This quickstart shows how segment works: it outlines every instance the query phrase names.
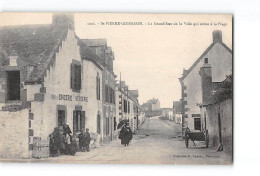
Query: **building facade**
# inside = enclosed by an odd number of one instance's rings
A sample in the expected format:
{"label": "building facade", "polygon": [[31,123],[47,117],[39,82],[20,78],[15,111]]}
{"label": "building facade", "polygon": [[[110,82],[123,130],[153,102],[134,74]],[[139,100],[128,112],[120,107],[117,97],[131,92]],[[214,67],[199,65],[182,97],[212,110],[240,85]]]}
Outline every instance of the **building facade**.
{"label": "building facade", "polygon": [[220,82],[224,80],[226,76],[232,73],[232,53],[231,49],[226,46],[222,41],[222,31],[213,31],[213,41],[212,43],[195,62],[188,70],[183,70],[183,76],[179,79],[181,86],[182,100],[181,98],[182,104],[182,127],[183,131],[187,126],[192,130],[201,130],[201,115],[199,105],[201,105],[203,101],[203,96],[201,88],[202,85],[200,75],[199,76],[200,69],[206,60],[207,63],[211,64],[212,68],[212,82]]}
{"label": "building facade", "polygon": [[84,39],[83,42],[94,52],[98,55],[100,59],[99,62],[103,67],[102,78],[102,89],[104,90],[102,94],[103,100],[102,98],[103,106],[103,115],[102,117],[103,125],[102,127],[103,135],[102,141],[107,142],[117,138],[116,128],[118,121],[116,121],[116,114],[115,93],[115,80],[116,76],[113,71],[113,68],[114,54],[111,47],[107,46],[107,42],[106,39]]}
{"label": "building facade", "polygon": [[128,87],[125,83],[125,81],[117,81],[116,88],[116,103],[117,111],[116,118],[118,122],[122,121],[123,120],[128,120],[131,129],[133,132],[136,128],[136,124],[134,116],[135,115],[134,110],[134,102],[130,94],[131,94],[129,90],[128,91]]}
{"label": "building facade", "polygon": [[232,86],[233,82],[232,75],[227,76],[227,78],[216,86],[212,81],[211,76],[211,68],[208,63],[201,68],[201,76],[202,82],[205,86],[202,86],[202,93],[206,96],[201,106],[201,111],[202,121],[201,123],[202,129],[207,129],[209,133],[209,145],[218,149],[219,150],[224,150],[225,153],[232,155],[233,153],[233,127],[232,129],[233,123],[233,112],[232,114],[233,106],[233,90]]}
{"label": "building facade", "polygon": [[55,14],[51,25],[29,25],[10,27],[2,27],[0,30],[0,50],[1,54],[0,61],[0,81],[1,85],[0,98],[0,130],[5,131],[5,135],[1,135],[0,141],[5,141],[1,144],[0,151],[0,157],[7,158],[32,158],[33,144],[35,137],[40,138],[47,143],[49,134],[53,132],[54,128],[61,125],[63,122],[68,123],[74,134],[78,134],[82,128],[89,128],[90,132],[101,133],[99,126],[102,126],[102,121],[98,121],[97,117],[103,115],[102,100],[102,75],[103,67],[96,61],[99,59],[76,35],[74,29],[74,17],[70,14]]}

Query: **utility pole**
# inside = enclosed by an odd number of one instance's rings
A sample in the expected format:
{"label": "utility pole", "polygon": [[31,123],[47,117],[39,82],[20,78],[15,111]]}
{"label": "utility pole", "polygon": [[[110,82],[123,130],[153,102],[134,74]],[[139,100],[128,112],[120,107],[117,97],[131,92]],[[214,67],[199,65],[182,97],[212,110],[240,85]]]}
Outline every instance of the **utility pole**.
{"label": "utility pole", "polygon": [[121,78],[121,71],[120,73],[120,85],[121,99],[121,120],[123,120],[123,106],[122,108],[123,103],[122,92],[122,88],[121,81],[122,83]]}

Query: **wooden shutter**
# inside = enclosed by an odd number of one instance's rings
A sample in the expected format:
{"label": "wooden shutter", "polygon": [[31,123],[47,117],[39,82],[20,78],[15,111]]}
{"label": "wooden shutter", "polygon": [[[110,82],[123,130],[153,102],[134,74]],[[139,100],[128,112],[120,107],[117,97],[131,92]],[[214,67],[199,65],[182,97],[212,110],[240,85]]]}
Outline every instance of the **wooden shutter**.
{"label": "wooden shutter", "polygon": [[78,66],[78,90],[82,89],[81,88],[81,66]]}
{"label": "wooden shutter", "polygon": [[98,89],[99,84],[98,86],[98,81],[99,79],[97,75],[96,78],[96,92],[97,100],[99,100],[99,93],[98,91],[99,87]]}
{"label": "wooden shutter", "polygon": [[71,88],[74,89],[75,89],[75,69],[74,64],[71,64]]}
{"label": "wooden shutter", "polygon": [[76,111],[73,111],[73,134],[74,132],[74,135],[77,130],[77,124],[76,117],[77,119],[76,115]]}
{"label": "wooden shutter", "polygon": [[80,124],[80,129],[85,129],[85,111],[81,111]]}

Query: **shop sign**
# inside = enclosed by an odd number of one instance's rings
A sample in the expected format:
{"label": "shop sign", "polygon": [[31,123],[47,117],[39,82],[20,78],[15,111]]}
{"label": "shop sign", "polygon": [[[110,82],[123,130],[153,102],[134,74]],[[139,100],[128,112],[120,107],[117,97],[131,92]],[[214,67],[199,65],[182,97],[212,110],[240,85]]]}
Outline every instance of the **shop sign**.
{"label": "shop sign", "polygon": [[75,96],[69,95],[59,94],[59,100],[68,101],[73,101],[73,100],[77,101],[81,101],[88,102],[88,97],[82,96]]}

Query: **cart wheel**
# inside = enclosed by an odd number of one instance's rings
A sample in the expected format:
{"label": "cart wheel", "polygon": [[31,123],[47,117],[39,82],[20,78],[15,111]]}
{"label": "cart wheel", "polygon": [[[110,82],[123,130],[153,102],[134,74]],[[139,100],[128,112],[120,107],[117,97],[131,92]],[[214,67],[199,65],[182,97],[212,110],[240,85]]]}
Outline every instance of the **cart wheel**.
{"label": "cart wheel", "polygon": [[208,130],[206,130],[205,134],[205,138],[206,148],[208,148],[209,142],[209,137]]}

